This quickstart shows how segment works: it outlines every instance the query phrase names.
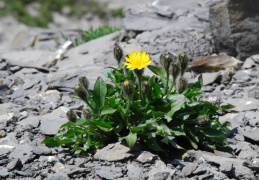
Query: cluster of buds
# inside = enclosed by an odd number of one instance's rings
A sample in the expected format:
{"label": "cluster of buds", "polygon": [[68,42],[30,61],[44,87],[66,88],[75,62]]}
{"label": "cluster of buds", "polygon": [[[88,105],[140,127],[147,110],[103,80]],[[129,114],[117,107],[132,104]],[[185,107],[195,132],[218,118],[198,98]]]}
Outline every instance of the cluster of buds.
{"label": "cluster of buds", "polygon": [[177,59],[177,57],[173,54],[169,52],[170,53],[162,53],[160,56],[160,63],[164,69],[165,69],[168,74],[169,72],[170,64],[174,61],[178,60]]}
{"label": "cluster of buds", "polygon": [[203,125],[208,124],[209,120],[209,117],[206,115],[202,115],[198,116],[198,118],[196,120],[196,121],[199,125]]}
{"label": "cluster of buds", "polygon": [[182,76],[183,77],[178,78],[177,82],[176,83],[176,92],[180,94],[180,93],[184,92],[187,88],[188,87],[188,83],[187,79]]}
{"label": "cluster of buds", "polygon": [[79,80],[79,84],[75,86],[74,91],[75,95],[76,95],[81,99],[85,101],[86,101],[88,97],[88,93],[89,81],[86,77],[80,77]]}

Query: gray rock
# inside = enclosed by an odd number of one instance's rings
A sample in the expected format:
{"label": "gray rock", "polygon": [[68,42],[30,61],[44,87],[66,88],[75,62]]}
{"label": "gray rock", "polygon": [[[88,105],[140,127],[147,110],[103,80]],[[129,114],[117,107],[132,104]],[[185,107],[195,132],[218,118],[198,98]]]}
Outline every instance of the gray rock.
{"label": "gray rock", "polygon": [[257,127],[248,132],[243,132],[244,137],[245,137],[253,141],[258,143],[259,141],[259,130]]}
{"label": "gray rock", "polygon": [[38,155],[50,155],[52,152],[53,151],[49,148],[45,146],[34,146],[32,151],[34,151],[32,152]]}
{"label": "gray rock", "polygon": [[231,104],[235,106],[234,108],[229,111],[236,111],[240,112],[244,111],[257,110],[259,108],[259,104],[258,100],[257,100],[253,98],[227,98],[229,99],[224,99],[222,105]]}
{"label": "gray rock", "polygon": [[17,146],[15,150],[11,153],[10,152],[9,159],[20,159],[23,165],[24,164],[28,162],[31,161],[35,158],[35,155],[33,155],[32,148],[32,147],[26,144],[25,145],[21,145]]}
{"label": "gray rock", "polygon": [[191,163],[189,164],[183,168],[181,174],[186,177],[192,174],[193,171],[195,171],[198,165],[197,163]]}
{"label": "gray rock", "polygon": [[65,165],[59,162],[56,162],[53,167],[52,170],[56,173],[63,169],[64,169],[65,166],[63,166]]}
{"label": "gray rock", "polygon": [[214,37],[216,50],[219,52],[226,52],[231,55],[238,55],[242,60],[248,57],[252,54],[258,54],[258,49],[255,47],[258,47],[258,38],[259,25],[256,19],[258,12],[257,10],[259,6],[255,0],[249,0],[244,2],[240,0],[230,0],[221,2],[217,1],[210,6],[210,23],[213,36]]}
{"label": "gray rock", "polygon": [[222,163],[220,166],[220,171],[225,174],[229,176],[227,177],[234,177],[234,173],[233,164],[231,163],[224,163],[226,164]]}
{"label": "gray rock", "polygon": [[255,98],[255,99],[259,99],[259,89],[258,88],[254,88],[256,89],[253,89],[247,92],[248,93],[248,97]]}
{"label": "gray rock", "polygon": [[7,168],[3,167],[0,167],[0,177],[5,178],[9,176],[9,174]]}
{"label": "gray rock", "polygon": [[251,58],[247,58],[244,63],[243,66],[243,68],[248,69],[249,69],[256,66],[256,65],[253,59]]}
{"label": "gray rock", "polygon": [[153,161],[158,158],[158,156],[151,153],[147,151],[143,151],[137,158],[136,160],[142,163],[147,163]]}
{"label": "gray rock", "polygon": [[41,116],[40,117],[40,123],[41,121],[40,127],[39,127],[42,133],[46,135],[55,135],[63,124],[67,123],[68,121],[66,117],[66,113],[68,110],[68,109],[62,106],[55,110],[51,113]]}
{"label": "gray rock", "polygon": [[196,169],[196,170],[193,171],[192,174],[197,175],[201,175],[207,172],[206,168],[203,166],[199,165]]}
{"label": "gray rock", "polygon": [[152,170],[148,171],[148,176],[149,176],[148,180],[164,180],[171,177],[175,174],[176,170],[166,166],[166,165],[163,161],[159,160],[156,160],[155,165],[155,167],[151,167],[151,169]]}
{"label": "gray rock", "polygon": [[110,144],[102,149],[98,149],[94,156],[95,159],[107,161],[118,161],[128,159],[128,158],[134,156],[130,153],[130,148],[123,145],[122,145],[118,142],[119,143],[111,144]]}
{"label": "gray rock", "polygon": [[143,177],[143,172],[144,170],[143,165],[137,162],[131,162],[133,163],[128,163],[127,166],[127,171],[128,169],[127,173],[128,177],[132,180],[136,180],[144,178]]}
{"label": "gray rock", "polygon": [[234,158],[234,155],[227,152],[220,151],[216,150],[214,150],[214,153],[218,156],[229,158]]}
{"label": "gray rock", "polygon": [[26,118],[21,121],[17,122],[17,124],[25,126],[29,126],[28,125],[33,127],[36,128],[39,126],[40,122],[40,117],[38,116],[30,116]]}
{"label": "gray rock", "polygon": [[10,171],[14,169],[21,164],[21,162],[19,158],[15,158],[17,159],[12,159],[6,166],[6,168]]}
{"label": "gray rock", "polygon": [[59,173],[51,174],[48,173],[47,179],[54,180],[70,180],[70,179],[67,174],[66,174],[62,172],[57,172]]}
{"label": "gray rock", "polygon": [[122,177],[123,176],[122,169],[119,167],[115,167],[101,166],[100,169],[96,170],[96,174],[100,177],[106,179],[110,179],[110,180]]}
{"label": "gray rock", "polygon": [[245,113],[245,118],[249,121],[249,125],[255,127],[258,125],[259,125],[259,113],[257,110],[256,112],[252,111],[249,111]]}

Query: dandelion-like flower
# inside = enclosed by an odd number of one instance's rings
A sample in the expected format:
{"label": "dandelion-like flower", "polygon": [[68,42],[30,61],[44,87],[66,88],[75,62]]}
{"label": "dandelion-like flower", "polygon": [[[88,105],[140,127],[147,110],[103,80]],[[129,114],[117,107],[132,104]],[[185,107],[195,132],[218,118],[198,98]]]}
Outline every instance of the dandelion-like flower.
{"label": "dandelion-like flower", "polygon": [[127,62],[128,63],[124,63],[127,67],[128,68],[131,70],[135,70],[136,69],[140,70],[142,69],[151,63],[151,61],[149,55],[149,54],[144,51],[143,51],[141,55],[140,51],[137,51],[137,54],[134,50],[132,53],[133,54],[128,54],[128,57],[125,57],[125,58]]}

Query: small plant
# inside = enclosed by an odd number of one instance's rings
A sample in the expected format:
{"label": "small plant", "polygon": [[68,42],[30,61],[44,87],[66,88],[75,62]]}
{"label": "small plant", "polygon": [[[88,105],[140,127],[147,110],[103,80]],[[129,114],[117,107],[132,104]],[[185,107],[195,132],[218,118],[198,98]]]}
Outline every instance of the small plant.
{"label": "small plant", "polygon": [[[94,30],[93,27],[89,28],[88,31],[79,30],[79,33],[80,35],[74,38],[72,46],[75,47],[76,47],[82,44],[98,38],[112,33],[118,31],[122,29],[110,26],[101,26]],[[65,36],[63,36],[64,41],[65,40],[69,40],[69,38]],[[57,38],[56,41],[57,45],[61,43],[59,41]]]}
{"label": "small plant", "polygon": [[[160,58],[161,67],[150,65],[151,61],[149,55],[145,52],[133,52],[125,57],[126,62],[121,63],[123,54],[122,48],[116,45],[114,49],[114,54],[119,64],[119,68],[107,67],[112,70],[104,72],[105,76],[110,79],[114,84],[107,84],[100,78],[96,80],[92,93],[88,89],[89,82],[86,77],[81,77],[78,84],[75,88],[75,98],[82,100],[87,104],[80,115],[71,110],[67,114],[69,121],[61,127],[58,133],[53,137],[46,137],[42,143],[46,144],[49,147],[57,147],[64,145],[71,148],[75,154],[85,151],[91,150],[103,147],[108,144],[119,141],[127,145],[131,148],[138,142],[144,145],[151,150],[166,156],[173,151],[182,152],[192,148],[212,151],[216,149],[231,152],[232,150],[226,141],[225,134],[230,132],[227,127],[227,123],[221,124],[216,116],[233,107],[232,105],[221,106],[212,104],[206,101],[202,101],[201,95],[202,77],[200,76],[198,82],[188,84],[187,80],[183,76],[188,63],[188,57],[183,54],[176,56],[170,53],[162,54]],[[144,70],[147,66],[155,75],[151,77],[147,77],[143,75]]]}

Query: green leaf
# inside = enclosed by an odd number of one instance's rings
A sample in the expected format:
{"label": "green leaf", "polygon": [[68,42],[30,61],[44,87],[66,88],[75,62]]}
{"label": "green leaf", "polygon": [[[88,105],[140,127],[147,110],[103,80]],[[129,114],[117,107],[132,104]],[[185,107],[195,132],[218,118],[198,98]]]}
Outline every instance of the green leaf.
{"label": "green leaf", "polygon": [[98,78],[94,86],[93,95],[92,93],[93,97],[93,101],[94,101],[96,105],[96,109],[99,110],[101,106],[102,107],[104,105],[106,93],[107,91],[106,84],[100,79],[102,78]]}
{"label": "green leaf", "polygon": [[226,104],[228,105],[223,105],[219,107],[223,110],[228,110],[234,108],[235,108],[235,106],[230,104]]}
{"label": "green leaf", "polygon": [[70,142],[71,142],[71,139],[65,138],[61,140],[61,139],[53,137],[55,138],[52,138],[47,136],[41,143],[41,144],[45,144],[47,147],[52,148],[58,147],[62,145],[63,144]]}
{"label": "green leaf", "polygon": [[169,96],[169,99],[172,100],[171,106],[171,110],[165,115],[165,118],[167,119],[167,123],[168,122],[172,121],[172,117],[176,111],[178,111],[183,106],[186,101],[186,99],[183,95],[179,94],[175,95],[173,95]]}
{"label": "green leaf", "polygon": [[104,76],[110,79],[114,82],[116,82],[116,78],[113,72],[111,71],[105,71],[104,74]]}
{"label": "green leaf", "polygon": [[101,116],[108,114],[112,114],[117,111],[116,110],[116,109],[109,107],[105,107],[101,112]]}
{"label": "green leaf", "polygon": [[135,133],[130,132],[128,136],[121,138],[120,137],[120,141],[121,141],[125,139],[126,140],[129,147],[132,148],[133,148],[137,140],[137,134]]}
{"label": "green leaf", "polygon": [[143,130],[146,126],[145,124],[141,124],[137,126],[131,128],[130,130],[132,133],[136,133]]}
{"label": "green leaf", "polygon": [[148,65],[147,67],[155,74],[160,76],[160,78],[165,79],[166,79],[167,75],[166,76],[166,71],[161,67],[156,66],[152,65]]}
{"label": "green leaf", "polygon": [[160,151],[164,152],[164,151],[159,145],[157,142],[156,138],[155,137],[153,138],[146,138],[144,139],[145,143],[147,146],[149,148],[155,151]]}

